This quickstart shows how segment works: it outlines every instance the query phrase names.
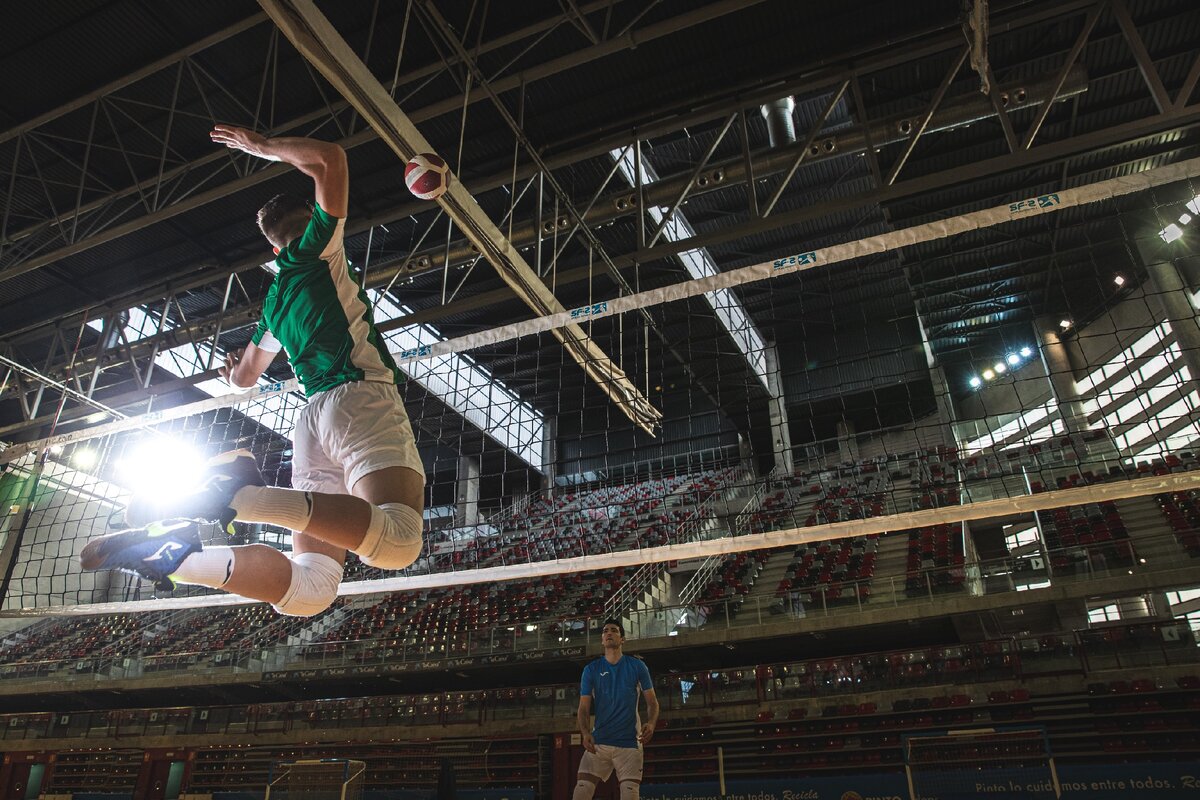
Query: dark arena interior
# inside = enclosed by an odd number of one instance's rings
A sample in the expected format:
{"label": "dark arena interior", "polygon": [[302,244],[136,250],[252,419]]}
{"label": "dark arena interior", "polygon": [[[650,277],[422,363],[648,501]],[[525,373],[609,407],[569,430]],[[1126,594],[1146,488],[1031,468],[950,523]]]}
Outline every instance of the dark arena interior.
{"label": "dark arena interior", "polygon": [[[0,800],[490,799],[817,800],[1000,798],[1196,798],[1200,788],[1200,6],[1193,0],[525,0],[210,0],[50,0],[0,10]],[[292,487],[303,395],[286,357],[275,359],[249,392],[235,393],[217,370],[251,341],[285,274],[254,221],[275,193],[312,195],[320,177],[213,142],[215,124],[341,145],[349,181],[341,281],[373,306],[372,343],[392,356],[425,477],[422,554],[404,569],[380,569],[351,553],[322,610],[300,616],[214,588],[80,566],[85,544],[121,528],[133,498],[188,492],[216,453],[250,449],[269,486]],[[641,702],[637,743],[604,745],[641,759],[640,783],[621,768],[590,781],[591,711],[615,701],[581,685],[586,665],[614,653],[652,678],[620,703]],[[208,554],[237,544],[298,565],[287,525],[195,524]],[[422,152],[445,160],[441,197],[421,201],[405,182],[406,163]],[[625,632],[621,651],[602,638],[609,619]]]}

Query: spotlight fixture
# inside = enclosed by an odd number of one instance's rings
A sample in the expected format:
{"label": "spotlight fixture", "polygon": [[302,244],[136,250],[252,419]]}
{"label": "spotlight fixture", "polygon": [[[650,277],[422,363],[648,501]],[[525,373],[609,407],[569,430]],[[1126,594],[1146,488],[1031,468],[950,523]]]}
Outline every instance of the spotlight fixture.
{"label": "spotlight fixture", "polygon": [[1185,205],[1186,211],[1180,215],[1177,223],[1171,223],[1159,231],[1159,236],[1167,243],[1173,242],[1181,238],[1183,234],[1182,226],[1186,225],[1191,222],[1194,216],[1200,216],[1200,195],[1195,196]]}
{"label": "spotlight fixture", "polygon": [[1031,357],[1032,351],[1030,347],[1024,347],[1020,349],[1019,353],[1022,357],[1027,358]]}
{"label": "spotlight fixture", "polygon": [[973,388],[977,388],[981,386],[982,380],[977,376],[972,376],[969,380],[969,385]]}
{"label": "spotlight fixture", "polygon": [[1059,327],[1064,330],[1066,330],[1070,328],[1072,324],[1070,320],[1065,318],[1060,320]]}
{"label": "spotlight fixture", "polygon": [[1006,360],[1009,365],[1014,366],[1018,365],[1020,361],[1020,357],[1015,353],[1010,353],[1006,355]]}
{"label": "spotlight fixture", "polygon": [[1119,274],[1115,275],[1113,280],[1115,284],[1119,287],[1123,286],[1125,282],[1125,278]]}
{"label": "spotlight fixture", "polygon": [[995,373],[991,369],[987,369],[982,372],[982,377],[986,380],[991,380],[995,377]]}
{"label": "spotlight fixture", "polygon": [[1007,365],[1002,361],[995,363],[993,368],[996,374],[1004,374],[1007,370]]}

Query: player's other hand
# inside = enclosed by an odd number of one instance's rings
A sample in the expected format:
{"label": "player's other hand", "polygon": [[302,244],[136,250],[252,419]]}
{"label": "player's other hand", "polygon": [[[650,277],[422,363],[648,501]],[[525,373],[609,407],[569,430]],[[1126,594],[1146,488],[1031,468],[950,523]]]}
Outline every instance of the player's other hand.
{"label": "player's other hand", "polygon": [[221,144],[233,149],[242,151],[261,158],[275,159],[267,154],[266,137],[252,130],[228,125],[216,125],[210,133],[210,139],[215,143]]}
{"label": "player's other hand", "polygon": [[237,366],[240,363],[245,351],[244,347],[240,349],[226,353],[224,366],[218,368],[218,373],[224,380],[232,385],[236,385],[233,380],[233,374]]}
{"label": "player's other hand", "polygon": [[594,754],[597,752],[593,734],[589,733],[582,733],[582,744],[585,750]]}
{"label": "player's other hand", "polygon": [[643,725],[637,740],[643,745],[644,745],[650,742],[655,732],[655,727],[648,723]]}

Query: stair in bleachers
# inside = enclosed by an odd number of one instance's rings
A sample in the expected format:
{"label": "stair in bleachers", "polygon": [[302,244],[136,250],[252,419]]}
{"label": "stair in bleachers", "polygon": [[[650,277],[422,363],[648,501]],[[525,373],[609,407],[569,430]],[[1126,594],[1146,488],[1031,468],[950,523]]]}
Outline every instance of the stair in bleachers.
{"label": "stair in bleachers", "polygon": [[872,605],[892,605],[905,597],[904,590],[906,575],[906,565],[908,554],[908,536],[902,532],[892,532],[880,536],[878,540],[879,545],[876,557],[875,577],[872,586]]}
{"label": "stair in bleachers", "polygon": [[777,590],[787,570],[791,563],[795,548],[777,548],[766,551],[767,559],[763,562],[755,584],[747,595],[747,602],[758,602],[765,606],[770,604],[775,600]]}
{"label": "stair in bleachers", "polygon": [[1115,504],[1124,520],[1138,557],[1151,564],[1170,563],[1185,557],[1186,552],[1179,539],[1174,536],[1163,505],[1169,499],[1165,496],[1146,496],[1116,500]]}

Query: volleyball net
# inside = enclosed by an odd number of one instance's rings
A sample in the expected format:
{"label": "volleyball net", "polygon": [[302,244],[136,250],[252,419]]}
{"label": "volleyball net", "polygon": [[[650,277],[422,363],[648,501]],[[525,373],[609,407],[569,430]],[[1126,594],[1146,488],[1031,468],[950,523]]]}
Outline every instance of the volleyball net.
{"label": "volleyball net", "polygon": [[[425,552],[410,569],[386,574],[351,561],[341,593],[356,595],[612,569],[945,525],[1073,507],[1085,509],[1121,498],[1188,493],[1200,485],[1193,448],[1200,436],[1194,364],[1200,365],[1200,339],[1187,282],[1194,265],[1187,226],[1200,211],[1200,158],[991,206],[969,213],[846,241],[815,240],[809,249],[739,266],[736,253],[702,249],[679,253],[627,291],[597,278],[588,282],[586,305],[480,332],[407,321],[402,291],[375,291],[376,318],[407,379],[403,391],[427,473]],[[165,595],[127,574],[80,572],[77,556],[88,539],[119,527],[131,493],[184,491],[210,456],[234,448],[250,449],[271,485],[290,486],[292,428],[305,401],[293,380],[232,395],[216,381],[196,384],[204,399],[133,416],[104,414],[40,440],[8,444],[0,452],[0,553],[8,573],[3,615],[150,609],[240,602],[218,592],[184,585]],[[577,325],[664,416],[655,437],[640,428],[581,368],[553,333]],[[226,338],[163,352],[160,368],[193,375],[237,343]],[[957,301],[990,324],[969,326],[946,311],[939,286],[986,269],[996,280]],[[123,336],[133,342],[168,324],[166,309],[132,308]],[[291,549],[288,530],[238,523],[232,541]],[[648,216],[682,240],[696,232],[660,208]],[[1030,279],[1047,283],[1037,312],[1021,305]],[[1034,277],[1020,270],[1032,258],[1046,262]],[[1060,318],[1045,318],[1046,307],[1071,308]],[[228,535],[212,528],[206,541],[228,542]]]}

